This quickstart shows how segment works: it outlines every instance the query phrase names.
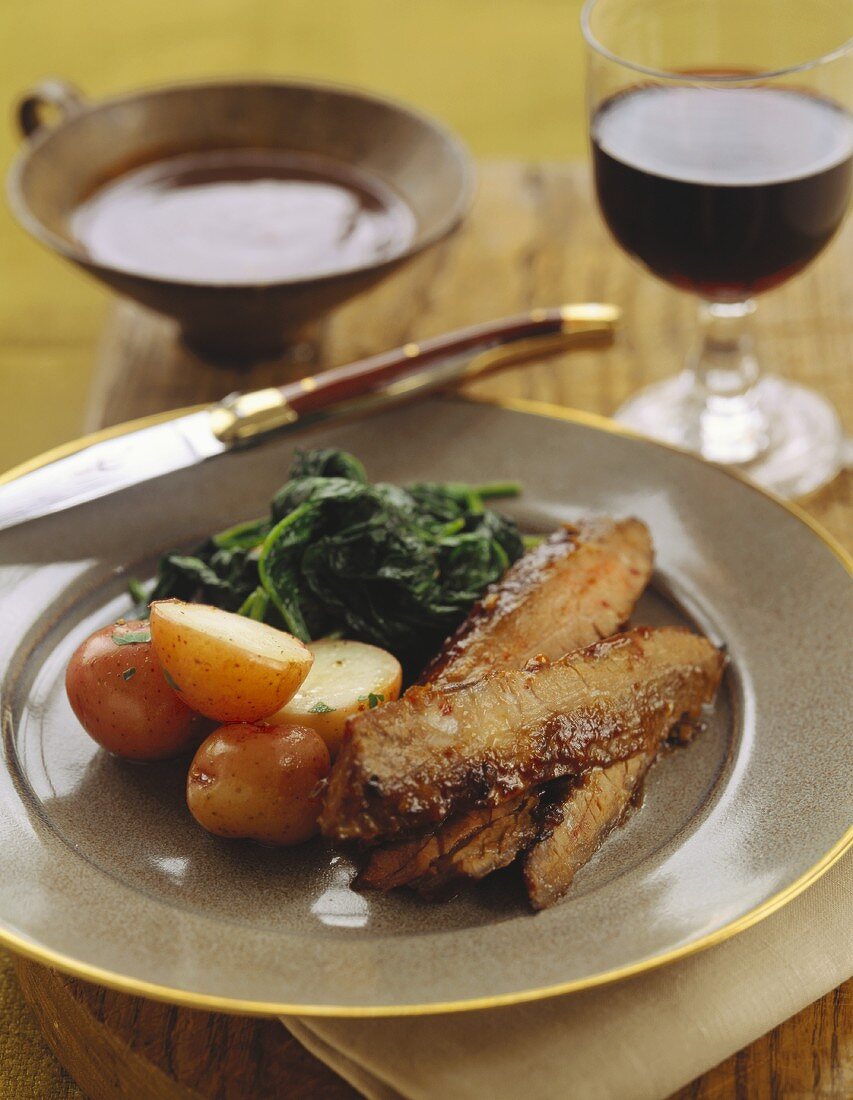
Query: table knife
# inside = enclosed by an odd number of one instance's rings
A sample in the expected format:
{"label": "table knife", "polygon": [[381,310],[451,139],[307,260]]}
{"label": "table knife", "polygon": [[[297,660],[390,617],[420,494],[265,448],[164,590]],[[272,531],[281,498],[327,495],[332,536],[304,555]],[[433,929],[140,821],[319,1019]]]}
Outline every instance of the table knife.
{"label": "table knife", "polygon": [[612,340],[621,313],[617,307],[603,303],[583,303],[543,309],[461,330],[426,341],[414,343],[283,385],[229,396],[218,403],[90,443],[57,460],[0,479],[0,531],[69,508],[195,464],[237,448],[254,444],[274,433],[291,432],[322,422],[363,414],[397,405],[519,363],[575,349],[604,345]]}

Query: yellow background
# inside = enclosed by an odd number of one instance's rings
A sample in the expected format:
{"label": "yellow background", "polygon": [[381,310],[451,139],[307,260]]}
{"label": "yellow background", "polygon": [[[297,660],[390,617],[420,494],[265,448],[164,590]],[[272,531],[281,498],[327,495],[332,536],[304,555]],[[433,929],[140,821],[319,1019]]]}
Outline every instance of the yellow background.
{"label": "yellow background", "polygon": [[[45,75],[60,75],[79,85],[88,96],[100,97],[142,84],[217,74],[256,74],[310,76],[360,84],[401,97],[442,117],[470,144],[475,154],[549,159],[580,155],[584,151],[583,54],[578,18],[582,0],[143,0],[0,0],[0,96],[8,119],[0,131],[0,158],[5,170],[19,144],[12,109],[19,92]],[[14,222],[4,204],[0,214],[0,470],[79,433],[100,330],[109,295],[31,240]]]}

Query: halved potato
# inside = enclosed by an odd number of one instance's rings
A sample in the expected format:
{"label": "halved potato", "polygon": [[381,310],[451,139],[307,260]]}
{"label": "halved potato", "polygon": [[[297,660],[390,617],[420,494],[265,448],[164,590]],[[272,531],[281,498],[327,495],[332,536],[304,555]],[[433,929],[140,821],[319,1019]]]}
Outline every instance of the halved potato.
{"label": "halved potato", "polygon": [[266,721],[276,724],[297,725],[314,729],[323,738],[333,758],[339,748],[347,718],[354,714],[399,697],[402,674],[401,665],[392,654],[380,648],[360,642],[345,640],[321,640],[308,645],[315,661],[305,681],[286,706]]}
{"label": "halved potato", "polygon": [[178,600],[155,601],[150,608],[150,623],[153,646],[174,690],[195,711],[223,723],[253,722],[275,713],[292,697],[309,672],[314,659],[307,647],[293,636],[263,623],[207,605],[185,603]]}

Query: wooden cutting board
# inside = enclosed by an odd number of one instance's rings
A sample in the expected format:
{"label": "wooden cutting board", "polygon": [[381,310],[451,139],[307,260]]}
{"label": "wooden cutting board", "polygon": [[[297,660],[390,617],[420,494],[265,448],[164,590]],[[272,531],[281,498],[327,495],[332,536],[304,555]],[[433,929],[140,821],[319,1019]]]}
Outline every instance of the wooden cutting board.
{"label": "wooden cutting board", "polygon": [[[525,367],[473,387],[473,393],[528,397],[609,414],[633,389],[678,370],[692,332],[692,302],[641,273],[608,241],[595,212],[584,166],[503,164],[485,164],[474,212],[462,233],[416,260],[392,281],[336,312],[287,356],[242,370],[209,367],[180,346],[169,323],[128,304],[118,305],[105,334],[89,408],[89,429],[169,408],[219,398],[236,388],[255,388],[467,324],[538,305],[585,299],[611,299],[625,307],[628,325],[618,347]],[[351,1088],[295,1042],[278,1021],[223,1016],[168,1006],[93,986],[21,959],[16,968],[23,992],[57,1057],[91,1100],[262,1100],[275,1097],[340,1099],[356,1096]],[[853,1095],[853,981],[831,993],[681,1091],[678,1100],[816,1096],[839,1099]],[[823,390],[853,424],[853,225],[845,232],[813,270],[762,303],[758,325],[762,356],[775,370]],[[853,540],[850,472],[809,502],[809,510],[849,547]]]}

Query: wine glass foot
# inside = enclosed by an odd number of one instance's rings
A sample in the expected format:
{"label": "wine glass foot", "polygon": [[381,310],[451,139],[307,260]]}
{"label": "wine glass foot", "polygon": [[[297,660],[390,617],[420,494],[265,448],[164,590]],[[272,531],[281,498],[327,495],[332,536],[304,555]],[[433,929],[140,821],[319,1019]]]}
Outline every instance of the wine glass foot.
{"label": "wine glass foot", "polygon": [[[626,402],[616,413],[616,419],[644,435],[702,454],[705,458],[736,468],[763,487],[789,499],[812,494],[835,478],[844,463],[844,440],[840,421],[832,404],[817,392],[774,376],[763,376],[740,405],[731,407],[732,432],[716,431],[710,436],[702,431],[703,403],[689,372],[645,388]],[[742,445],[743,453],[737,454],[738,445]]]}

